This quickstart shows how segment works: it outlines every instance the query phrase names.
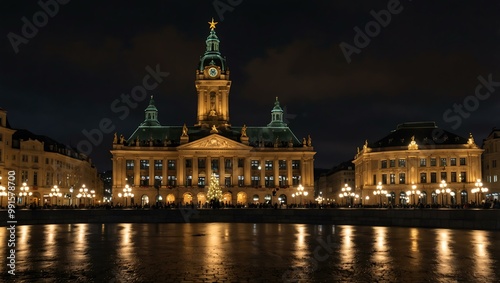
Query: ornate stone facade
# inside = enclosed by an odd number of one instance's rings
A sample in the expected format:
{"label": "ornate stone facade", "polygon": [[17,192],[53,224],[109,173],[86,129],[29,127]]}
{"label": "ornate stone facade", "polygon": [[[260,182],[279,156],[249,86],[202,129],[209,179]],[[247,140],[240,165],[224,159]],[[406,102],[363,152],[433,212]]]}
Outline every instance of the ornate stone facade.
{"label": "ornate stone facade", "polygon": [[158,119],[158,113],[153,96],[145,112],[145,119],[128,139],[119,142],[115,139],[111,152],[113,156],[113,201],[125,204],[126,199],[121,199],[117,196],[127,184],[131,186],[134,198],[126,200],[141,205],[149,205],[169,203],[203,205],[207,202],[206,195],[212,172],[219,179],[223,192],[223,202],[231,205],[268,204],[280,203],[290,204],[299,201],[291,198],[300,184],[309,192],[309,197],[302,198],[302,202],[313,201],[314,178],[313,174],[315,154],[310,136],[304,144],[295,136],[283,120],[283,111],[276,97],[271,114],[271,122],[266,126],[231,126],[229,116],[229,92],[231,84],[225,58],[221,56],[219,49],[219,40],[215,32],[215,24],[211,23],[210,33],[206,41],[206,50],[196,71],[195,83],[198,100],[197,113],[197,122],[192,126],[162,126]]}

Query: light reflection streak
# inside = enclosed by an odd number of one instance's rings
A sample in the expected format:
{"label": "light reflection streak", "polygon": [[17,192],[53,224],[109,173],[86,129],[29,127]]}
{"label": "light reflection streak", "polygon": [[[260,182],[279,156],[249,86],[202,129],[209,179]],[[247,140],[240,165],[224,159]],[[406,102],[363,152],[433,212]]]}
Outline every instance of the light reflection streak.
{"label": "light reflection streak", "polygon": [[306,266],[308,263],[307,258],[311,256],[311,254],[307,247],[306,240],[306,236],[307,234],[305,225],[301,224],[298,224],[294,225],[296,228],[295,237],[295,241],[293,244],[293,253],[294,263],[293,263],[295,267],[301,266]]}
{"label": "light reflection streak", "polygon": [[374,252],[372,256],[372,260],[378,265],[383,265],[384,267],[391,268],[389,263],[390,259],[388,255],[390,246],[388,247],[387,239],[388,227],[373,227],[374,235],[375,239],[373,248]]}
{"label": "light reflection streak", "polygon": [[491,256],[489,251],[489,247],[490,243],[486,231],[476,230],[472,232],[472,243],[474,247],[473,252],[474,268],[476,275],[480,275],[482,277],[487,278],[492,275],[495,271],[490,268],[493,264],[491,261]]}
{"label": "light reflection streak", "polygon": [[131,240],[132,236],[133,236],[132,229],[132,224],[130,223],[123,223],[119,225],[123,228],[119,231],[119,243],[117,249],[118,249],[117,254],[120,259],[127,261],[132,261],[133,257],[133,246],[134,246]]}
{"label": "light reflection streak", "polygon": [[438,248],[436,253],[437,255],[437,266],[436,270],[437,272],[447,276],[453,274],[454,270],[453,264],[454,260],[453,250],[452,250],[451,246],[450,231],[446,229],[438,229],[437,234]]}
{"label": "light reflection streak", "polygon": [[77,224],[74,233],[76,233],[76,237],[74,245],[74,249],[72,249],[71,258],[71,262],[78,266],[83,266],[87,260],[87,252],[88,248],[87,237],[88,224]]}
{"label": "light reflection streak", "polygon": [[355,249],[352,239],[352,235],[354,231],[353,226],[345,226],[342,230],[341,228],[340,237],[341,244],[340,255],[340,265],[341,269],[342,267],[346,268],[346,265],[350,267],[350,266],[353,262],[355,252],[354,247]]}

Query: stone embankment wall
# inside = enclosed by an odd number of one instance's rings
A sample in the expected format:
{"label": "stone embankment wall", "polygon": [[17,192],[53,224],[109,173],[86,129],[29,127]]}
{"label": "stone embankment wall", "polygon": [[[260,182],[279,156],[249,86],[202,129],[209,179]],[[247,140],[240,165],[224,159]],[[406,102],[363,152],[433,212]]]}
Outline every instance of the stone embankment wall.
{"label": "stone embankment wall", "polygon": [[[85,223],[198,223],[221,222],[260,223],[295,223],[318,224],[351,225],[414,227],[464,229],[500,230],[500,209],[468,209],[464,210],[458,209],[327,209],[222,209],[218,210],[206,209],[186,209],[137,210],[133,209],[82,209],[70,210],[60,209],[16,210],[15,217],[18,225],[46,224]],[[0,210],[0,226],[8,226],[7,210]]]}

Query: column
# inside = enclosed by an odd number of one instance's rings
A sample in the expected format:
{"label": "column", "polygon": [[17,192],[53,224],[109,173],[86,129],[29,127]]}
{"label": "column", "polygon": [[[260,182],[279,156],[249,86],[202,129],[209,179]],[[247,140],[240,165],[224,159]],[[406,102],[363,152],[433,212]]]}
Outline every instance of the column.
{"label": "column", "polygon": [[207,156],[206,158],[206,162],[205,166],[206,166],[205,170],[206,174],[205,179],[205,184],[207,185],[209,184],[212,172],[211,163],[211,157]]}
{"label": "column", "polygon": [[274,179],[274,183],[275,187],[279,187],[279,161],[277,157],[275,157],[275,159],[273,161]]}
{"label": "column", "polygon": [[219,164],[220,168],[219,173],[220,171],[220,177],[219,182],[220,180],[220,185],[226,186],[225,185],[225,158],[223,157],[219,157]]}
{"label": "column", "polygon": [[162,162],[163,162],[162,171],[162,185],[167,185],[168,183],[168,172],[167,174],[168,166],[168,159],[166,158],[164,158]]}
{"label": "column", "polygon": [[[234,157],[232,158],[233,162],[232,167],[231,181],[231,185],[234,186],[238,186],[238,178],[239,174],[238,161],[238,157]],[[234,203],[236,203],[235,201]]]}
{"label": "column", "polygon": [[244,160],[244,169],[243,167],[244,173],[244,185],[248,187],[252,186],[251,185],[251,159],[250,157],[246,157]]}
{"label": "column", "polygon": [[179,156],[177,159],[177,164],[176,169],[177,169],[176,173],[177,177],[177,185],[180,186],[185,186],[185,177],[186,173],[185,168],[185,161],[184,157]]}
{"label": "column", "polygon": [[260,186],[264,186],[265,184],[265,159],[261,158],[260,157],[259,166],[261,167],[260,174]]}
{"label": "column", "polygon": [[307,181],[305,175],[305,161],[302,157],[300,161],[300,172],[301,178],[299,183],[301,183],[304,187],[308,185],[306,182]]}
{"label": "column", "polygon": [[149,161],[149,186],[154,186],[155,179],[154,178],[154,162],[154,158],[150,158]]}
{"label": "column", "polygon": [[287,161],[287,166],[286,164],[287,170],[287,183],[290,188],[294,187],[293,186],[293,181],[292,177],[293,177],[292,171],[293,173],[292,166],[292,160],[289,158],[287,158],[286,163]]}
{"label": "column", "polygon": [[197,156],[193,156],[192,159],[192,167],[193,171],[192,175],[192,186],[197,186],[198,182],[198,158]]}
{"label": "column", "polygon": [[134,158],[134,184],[128,184],[130,185],[139,186],[140,184],[140,158],[136,158],[135,160]]}

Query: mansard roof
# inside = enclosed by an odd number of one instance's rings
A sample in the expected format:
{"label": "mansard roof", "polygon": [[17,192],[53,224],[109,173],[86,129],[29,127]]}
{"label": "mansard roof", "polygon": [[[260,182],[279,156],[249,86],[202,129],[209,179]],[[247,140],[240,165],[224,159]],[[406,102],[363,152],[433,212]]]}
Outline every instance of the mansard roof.
{"label": "mansard roof", "polygon": [[413,138],[419,146],[432,145],[434,146],[439,145],[460,145],[467,144],[468,139],[437,127],[436,122],[410,122],[408,123],[399,124],[395,130],[391,131],[388,135],[377,141],[369,144],[367,147],[374,148],[398,147],[402,146],[406,147],[409,145]]}
{"label": "mansard roof", "polygon": [[[288,127],[249,127],[246,127],[246,133],[250,146],[257,147],[274,147],[275,142],[278,142],[278,147],[288,147],[289,142],[292,141],[294,147],[302,146],[302,144]],[[164,146],[166,141],[168,146],[176,146],[180,145],[180,141],[182,134],[183,126],[145,126],[141,125],[136,130],[127,140],[127,145],[135,145],[135,141],[138,139],[141,145],[147,146],[151,140],[154,145]],[[187,127],[189,140],[190,142],[204,138],[212,134],[210,128],[195,126]],[[217,134],[237,142],[241,142],[241,133],[242,127],[220,127]]]}

